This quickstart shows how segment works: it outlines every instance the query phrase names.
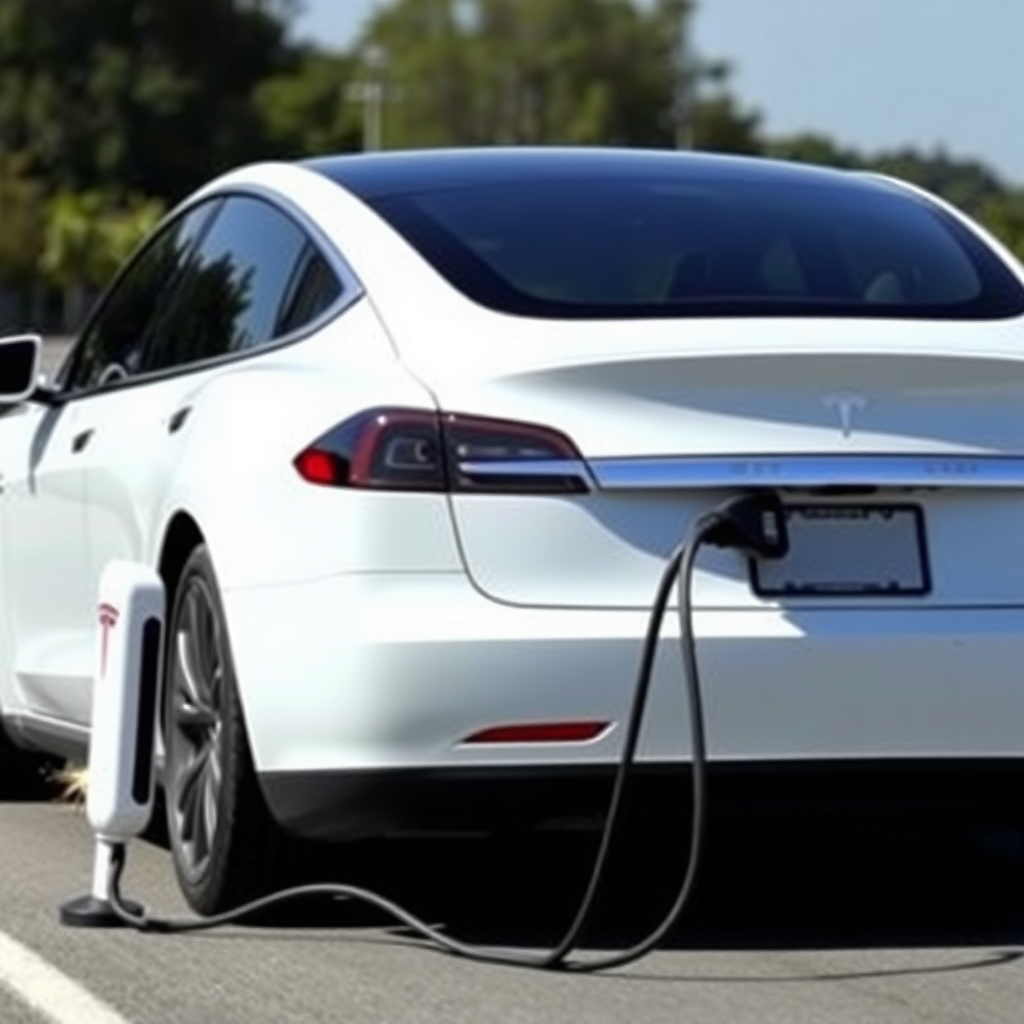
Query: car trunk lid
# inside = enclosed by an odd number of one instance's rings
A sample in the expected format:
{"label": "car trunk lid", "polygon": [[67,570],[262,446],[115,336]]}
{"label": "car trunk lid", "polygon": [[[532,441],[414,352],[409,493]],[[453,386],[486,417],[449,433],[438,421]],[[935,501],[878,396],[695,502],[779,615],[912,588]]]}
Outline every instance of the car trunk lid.
{"label": "car trunk lid", "polygon": [[533,606],[640,607],[648,605],[666,556],[696,517],[736,490],[764,486],[780,489],[789,508],[794,551],[781,563],[752,568],[735,552],[709,549],[702,555],[694,587],[700,607],[741,608],[787,604],[938,606],[1024,603],[1024,335],[1019,324],[792,321],[688,321],[556,325],[499,319],[477,350],[461,352],[444,375],[420,370],[445,411],[474,412],[554,427],[573,440],[582,456],[591,489],[585,494],[453,494],[450,500],[466,567],[478,588],[496,600]]}

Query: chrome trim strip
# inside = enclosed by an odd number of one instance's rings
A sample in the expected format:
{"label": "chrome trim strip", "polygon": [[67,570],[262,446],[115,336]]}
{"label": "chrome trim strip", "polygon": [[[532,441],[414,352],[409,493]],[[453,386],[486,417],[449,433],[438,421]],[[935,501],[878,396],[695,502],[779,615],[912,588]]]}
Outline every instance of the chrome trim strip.
{"label": "chrome trim strip", "polygon": [[593,477],[585,461],[568,459],[521,459],[505,461],[492,460],[481,462],[460,462],[457,467],[461,473],[471,477],[535,477],[576,476],[592,481]]}
{"label": "chrome trim strip", "polygon": [[845,455],[788,454],[784,455],[762,455],[602,458],[587,460],[550,460],[465,463],[461,468],[471,476],[537,476],[578,475],[592,481],[600,490],[707,489],[746,487],[799,487],[862,486],[926,488],[1024,489],[1024,455],[899,454]]}

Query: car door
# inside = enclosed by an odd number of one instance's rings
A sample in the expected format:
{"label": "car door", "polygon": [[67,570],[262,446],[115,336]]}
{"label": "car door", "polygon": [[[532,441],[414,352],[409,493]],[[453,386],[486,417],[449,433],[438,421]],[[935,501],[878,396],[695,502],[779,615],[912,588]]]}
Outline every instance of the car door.
{"label": "car door", "polygon": [[2,454],[3,491],[0,497],[6,556],[0,586],[8,606],[15,701],[32,716],[78,724],[87,723],[90,714],[98,575],[89,542],[89,517],[86,511],[88,471],[99,455],[95,444],[120,417],[118,406],[134,406],[132,383],[141,369],[147,336],[162,302],[211,209],[192,210],[165,227],[120,274],[86,326],[56,380],[61,400],[55,405],[24,404],[6,416]]}
{"label": "car door", "polygon": [[174,474],[208,384],[231,371],[236,361],[286,337],[311,321],[342,292],[323,259],[312,258],[312,241],[296,222],[267,200],[247,195],[232,195],[223,200],[193,251],[149,332],[141,380],[134,386],[98,398],[89,421],[94,433],[88,448],[85,482],[90,573],[96,580],[111,558],[151,559],[162,543],[157,533],[174,501]]}
{"label": "car door", "polygon": [[78,646],[82,638],[83,606],[91,607],[86,588],[86,523],[83,506],[84,482],[77,459],[79,409],[74,404],[57,408],[25,403],[4,416],[4,440],[0,468],[3,475],[0,511],[3,521],[5,559],[0,582],[5,598],[11,648],[5,657],[15,702],[40,714],[61,717],[67,707],[76,677],[87,669]]}

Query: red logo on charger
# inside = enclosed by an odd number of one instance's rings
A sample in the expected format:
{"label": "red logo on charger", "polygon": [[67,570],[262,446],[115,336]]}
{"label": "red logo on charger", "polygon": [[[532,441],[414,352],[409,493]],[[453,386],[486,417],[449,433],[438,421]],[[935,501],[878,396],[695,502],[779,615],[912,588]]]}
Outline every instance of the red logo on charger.
{"label": "red logo on charger", "polygon": [[117,608],[108,603],[101,603],[98,608],[98,616],[101,632],[100,667],[100,677],[105,678],[107,663],[109,634],[116,625],[120,614]]}

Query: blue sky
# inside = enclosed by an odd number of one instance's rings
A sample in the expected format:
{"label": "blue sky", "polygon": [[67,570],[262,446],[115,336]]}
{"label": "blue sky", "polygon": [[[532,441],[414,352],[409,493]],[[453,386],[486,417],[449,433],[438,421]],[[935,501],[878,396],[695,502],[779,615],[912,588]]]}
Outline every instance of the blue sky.
{"label": "blue sky", "polygon": [[[1024,184],[1024,0],[701,0],[695,26],[697,48],[707,56],[728,58],[736,67],[732,87],[744,103],[761,110],[767,131],[778,134],[818,129],[843,142],[867,149],[888,148],[908,143],[927,150],[940,144],[956,155],[981,158],[1011,180]],[[298,26],[301,34],[335,46],[349,46],[362,23],[379,0],[305,0],[306,12]]]}

